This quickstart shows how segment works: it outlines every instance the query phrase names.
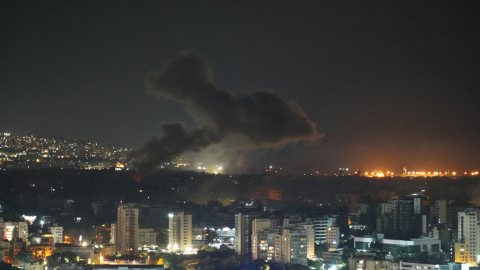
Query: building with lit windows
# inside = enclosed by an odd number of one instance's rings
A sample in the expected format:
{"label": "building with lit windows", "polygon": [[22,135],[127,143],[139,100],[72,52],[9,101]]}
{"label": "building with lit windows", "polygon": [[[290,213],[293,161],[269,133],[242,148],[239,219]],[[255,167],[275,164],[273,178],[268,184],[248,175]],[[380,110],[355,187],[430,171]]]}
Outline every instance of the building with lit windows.
{"label": "building with lit windows", "polygon": [[478,220],[478,214],[476,209],[470,208],[466,210],[458,213],[458,241],[455,245],[455,262],[460,263],[467,263],[473,266],[476,266],[478,261],[480,261],[480,242],[478,238],[479,234],[480,224]]}
{"label": "building with lit windows", "polygon": [[16,238],[20,238],[24,241],[26,242],[27,241],[28,233],[28,226],[27,222],[3,222],[3,235],[2,239],[6,240],[11,241]]}
{"label": "building with lit windows", "polygon": [[53,236],[53,242],[54,244],[58,243],[62,243],[63,241],[63,227],[61,226],[56,225],[58,224],[53,224],[53,226],[50,226],[49,229],[50,232]]}
{"label": "building with lit windows", "polygon": [[283,228],[282,234],[281,249],[281,263],[296,264],[303,265],[307,266],[307,245],[308,247],[307,231],[302,225],[298,225],[296,226],[287,228]]}
{"label": "building with lit windows", "polygon": [[281,201],[283,198],[282,193],[282,189],[269,189],[268,192],[269,200]]}
{"label": "building with lit windows", "polygon": [[251,254],[251,246],[252,226],[253,220],[258,217],[258,214],[253,213],[245,214],[240,213],[235,215],[235,250],[238,255],[246,255]]}
{"label": "building with lit windows", "polygon": [[118,207],[117,212],[116,235],[115,240],[116,244],[117,252],[123,255],[132,255],[138,253],[138,242],[139,213],[139,209],[137,204],[131,203],[121,203]]}
{"label": "building with lit windows", "polygon": [[270,230],[271,226],[270,219],[256,219],[252,221],[252,234],[251,241],[252,249],[251,247],[252,256],[253,260],[257,259],[270,260],[274,260],[275,244],[275,233]]}
{"label": "building with lit windows", "polygon": [[171,252],[179,252],[183,254],[185,253],[188,254],[192,252],[192,215],[185,215],[183,211],[175,214],[169,214],[169,235],[168,250]]}
{"label": "building with lit windows", "polygon": [[340,243],[340,228],[334,225],[335,226],[327,227],[326,234],[326,243],[328,243],[329,247],[332,248],[336,249]]}
{"label": "building with lit windows", "polygon": [[326,233],[327,227],[329,227],[333,225],[333,224],[336,220],[338,216],[334,215],[332,216],[323,216],[309,219],[313,222],[315,234],[315,243],[319,244],[320,243],[324,243],[326,240]]}
{"label": "building with lit windows", "polygon": [[111,222],[110,238],[110,243],[113,245],[117,244],[116,243],[116,233],[117,229],[116,231],[117,226],[116,222],[113,222],[112,224]]}

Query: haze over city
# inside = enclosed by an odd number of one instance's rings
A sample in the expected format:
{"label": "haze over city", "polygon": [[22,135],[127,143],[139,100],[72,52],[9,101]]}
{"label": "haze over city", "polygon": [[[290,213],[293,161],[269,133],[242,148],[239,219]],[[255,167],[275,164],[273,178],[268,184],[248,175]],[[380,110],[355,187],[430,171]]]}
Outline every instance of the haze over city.
{"label": "haze over city", "polygon": [[[231,149],[238,145],[234,139],[227,140],[228,156],[235,157],[232,164],[289,167],[298,172],[309,171],[331,172],[341,167],[366,170],[393,170],[442,171],[447,170],[470,171],[478,169],[480,134],[478,126],[480,113],[478,104],[479,36],[476,14],[470,2],[447,2],[439,3],[390,1],[379,3],[330,3],[318,1],[299,3],[291,1],[280,4],[269,1],[213,2],[145,1],[141,5],[132,1],[120,4],[110,1],[94,2],[88,1],[66,2],[58,1],[36,2],[9,1],[2,4],[2,39],[0,92],[0,130],[4,132],[62,137],[111,145],[122,148],[140,149],[152,135],[161,136],[160,123],[180,121],[189,130],[199,127],[199,118],[193,118],[182,102],[163,97],[155,98],[147,92],[144,83],[146,73],[162,70],[167,63],[186,50],[195,50],[211,66],[215,88],[242,97],[259,90],[271,91],[283,99],[295,101],[319,136],[315,140],[298,138],[292,143],[245,150],[240,154]],[[225,158],[214,149],[206,147],[201,158]],[[211,109],[222,109],[220,102],[207,105]],[[239,129],[228,125],[228,130]]]}

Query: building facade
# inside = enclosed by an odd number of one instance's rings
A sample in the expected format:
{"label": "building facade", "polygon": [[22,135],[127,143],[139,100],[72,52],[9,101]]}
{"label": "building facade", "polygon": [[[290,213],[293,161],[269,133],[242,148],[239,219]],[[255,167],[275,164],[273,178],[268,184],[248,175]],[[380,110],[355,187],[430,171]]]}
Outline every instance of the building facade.
{"label": "building facade", "polygon": [[169,214],[169,236],[168,249],[174,252],[187,253],[187,254],[192,252],[192,215],[185,215],[183,211],[175,214]]}
{"label": "building facade", "polygon": [[53,224],[53,226],[50,226],[49,229],[50,232],[53,236],[53,243],[55,244],[59,243],[63,243],[63,227],[61,226],[56,225],[58,224]]}
{"label": "building facade", "polygon": [[137,204],[129,203],[123,203],[119,205],[117,212],[116,235],[115,240],[117,248],[117,252],[123,255],[133,255],[138,253],[138,233],[139,209]]}

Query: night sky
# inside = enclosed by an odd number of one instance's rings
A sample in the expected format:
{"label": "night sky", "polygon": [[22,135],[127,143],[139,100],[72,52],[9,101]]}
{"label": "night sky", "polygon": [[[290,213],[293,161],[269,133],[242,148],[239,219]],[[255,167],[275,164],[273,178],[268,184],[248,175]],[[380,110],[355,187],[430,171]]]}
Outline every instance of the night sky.
{"label": "night sky", "polygon": [[257,165],[289,166],[298,171],[319,171],[327,173],[342,167],[366,170],[378,169],[399,171],[405,166],[410,170],[471,170],[480,168],[480,76],[480,26],[476,1],[192,1],[14,1],[0,1],[0,132],[55,136],[98,142],[120,147],[139,148],[152,135],[160,133],[160,124],[165,121],[183,121],[189,128],[195,124],[182,105],[172,100],[156,98],[146,92],[143,80],[148,71],[161,69],[166,62],[185,50],[192,49],[202,54],[213,68],[214,79],[217,87],[242,94],[258,89],[272,89],[283,98],[295,100],[325,136],[318,145],[298,143],[280,149],[255,151],[249,154],[248,161]]}

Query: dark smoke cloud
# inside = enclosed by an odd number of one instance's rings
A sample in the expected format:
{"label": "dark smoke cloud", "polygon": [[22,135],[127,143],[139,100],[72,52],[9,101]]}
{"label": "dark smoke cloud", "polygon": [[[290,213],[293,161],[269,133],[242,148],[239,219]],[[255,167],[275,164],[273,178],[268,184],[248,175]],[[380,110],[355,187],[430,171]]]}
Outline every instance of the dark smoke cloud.
{"label": "dark smoke cloud", "polygon": [[176,58],[166,64],[163,70],[150,72],[146,75],[145,82],[148,92],[161,97],[175,100],[186,105],[187,113],[193,117],[198,126],[188,130],[180,123],[162,123],[162,136],[152,138],[134,154],[144,169],[152,169],[164,162],[169,161],[185,152],[197,152],[213,144],[217,144],[225,140],[228,136],[243,137],[237,142],[248,148],[280,147],[288,143],[300,141],[316,141],[323,136],[317,132],[314,123],[307,118],[303,110],[295,101],[283,99],[272,91],[266,90],[258,90],[243,96],[239,96],[229,91],[216,88],[213,79],[212,69],[205,59],[198,53],[193,51],[185,51]]}

